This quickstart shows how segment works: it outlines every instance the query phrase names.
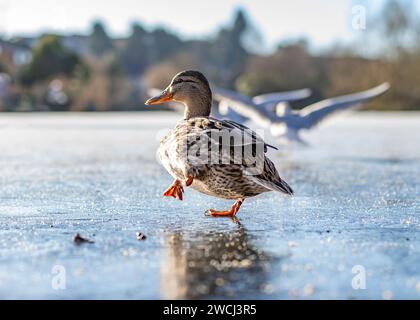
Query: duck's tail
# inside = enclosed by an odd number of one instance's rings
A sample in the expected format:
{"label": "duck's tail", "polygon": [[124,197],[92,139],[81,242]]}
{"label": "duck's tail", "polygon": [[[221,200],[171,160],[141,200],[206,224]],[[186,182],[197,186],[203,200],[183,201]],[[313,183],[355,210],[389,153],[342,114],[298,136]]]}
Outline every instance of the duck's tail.
{"label": "duck's tail", "polygon": [[278,178],[274,180],[270,180],[262,179],[261,177],[257,176],[249,176],[249,180],[250,179],[268,189],[274,191],[278,191],[286,194],[292,196],[294,193],[293,189],[290,187],[288,183],[279,177]]}
{"label": "duck's tail", "polygon": [[293,190],[287,182],[280,178],[279,179],[279,180],[275,182],[276,188],[277,186],[276,190],[280,191],[291,196],[295,193],[294,192]]}
{"label": "duck's tail", "polygon": [[274,191],[278,191],[284,193],[288,195],[293,195],[294,193],[293,189],[281,178],[273,162],[266,157],[264,159],[264,169],[262,173],[257,175],[248,175],[249,179],[262,186],[270,190]]}

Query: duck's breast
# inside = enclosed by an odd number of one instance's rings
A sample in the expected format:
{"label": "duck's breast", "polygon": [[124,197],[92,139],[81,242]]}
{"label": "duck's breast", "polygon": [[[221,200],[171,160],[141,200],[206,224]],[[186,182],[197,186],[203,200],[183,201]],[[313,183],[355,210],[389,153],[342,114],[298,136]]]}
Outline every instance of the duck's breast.
{"label": "duck's breast", "polygon": [[180,148],[181,138],[177,129],[177,128],[173,129],[161,140],[159,149],[158,150],[159,159],[164,167],[171,175],[175,179],[184,179],[184,175],[183,173],[185,164],[183,162],[182,156],[180,153]]}
{"label": "duck's breast", "polygon": [[184,180],[188,178],[185,175],[189,166],[187,154],[186,153],[188,145],[188,135],[191,131],[189,127],[184,124],[186,123],[181,122],[164,137],[160,143],[160,146],[158,151],[160,160],[162,164],[165,168],[175,179],[179,179]]}

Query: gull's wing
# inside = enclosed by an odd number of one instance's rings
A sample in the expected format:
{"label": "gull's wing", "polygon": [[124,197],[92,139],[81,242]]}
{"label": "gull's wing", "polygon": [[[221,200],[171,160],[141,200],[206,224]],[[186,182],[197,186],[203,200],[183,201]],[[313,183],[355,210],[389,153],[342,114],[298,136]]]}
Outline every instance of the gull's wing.
{"label": "gull's wing", "polygon": [[306,98],[310,96],[311,94],[311,90],[307,88],[304,89],[294,90],[293,91],[277,92],[259,95],[252,98],[252,100],[255,104],[260,105],[272,104],[276,104],[280,102],[287,102],[301,100]]}
{"label": "gull's wing", "polygon": [[213,103],[212,107],[212,111],[211,114],[216,118],[222,119],[225,118],[241,123],[247,121],[247,118],[234,111],[233,109],[229,107],[229,103],[227,101],[223,100],[218,103],[219,104]]}
{"label": "gull's wing", "polygon": [[363,104],[387,91],[391,86],[387,83],[383,83],[383,84],[368,90],[361,92],[324,100],[306,107],[299,112],[301,119],[300,124],[300,128],[308,129],[314,126],[329,116],[337,112],[359,107]]}
{"label": "gull's wing", "polygon": [[213,87],[212,90],[214,99],[220,102],[221,101],[225,98],[229,100],[233,100],[244,103],[248,104],[253,105],[254,103],[251,98],[245,95],[235,91],[230,90],[217,87]]}
{"label": "gull's wing", "polygon": [[263,108],[259,108],[249,97],[245,96],[233,91],[219,88],[213,88],[213,98],[219,102],[223,101],[227,102],[232,109],[239,114],[247,118],[251,119],[261,126],[268,127],[273,120],[275,122],[276,116],[271,113]]}

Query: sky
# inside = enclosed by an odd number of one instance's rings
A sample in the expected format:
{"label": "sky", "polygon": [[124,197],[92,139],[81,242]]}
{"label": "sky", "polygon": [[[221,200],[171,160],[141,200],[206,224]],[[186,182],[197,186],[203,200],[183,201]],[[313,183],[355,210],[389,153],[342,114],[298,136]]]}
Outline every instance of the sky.
{"label": "sky", "polygon": [[25,34],[29,35],[49,31],[69,33],[77,32],[88,33],[92,20],[99,19],[104,21],[110,34],[117,36],[124,36],[129,34],[129,26],[134,21],[140,21],[147,27],[152,28],[162,25],[174,31],[187,38],[193,38],[211,35],[222,25],[226,25],[231,21],[233,13],[238,7],[246,10],[252,23],[257,27],[264,40],[266,48],[271,48],[282,39],[290,39],[306,36],[315,46],[322,47],[339,41],[344,42],[362,30],[353,30],[352,23],[354,16],[353,10],[355,5],[363,4],[368,11],[380,4],[383,0],[250,0],[214,0],[210,1],[188,0],[117,0],[43,0],[39,1],[29,0],[0,0],[0,33],[8,36]]}

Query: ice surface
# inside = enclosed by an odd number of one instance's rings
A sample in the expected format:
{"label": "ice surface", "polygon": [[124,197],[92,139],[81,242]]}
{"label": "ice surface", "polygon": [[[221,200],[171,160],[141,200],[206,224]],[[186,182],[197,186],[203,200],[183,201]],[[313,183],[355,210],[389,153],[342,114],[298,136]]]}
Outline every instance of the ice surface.
{"label": "ice surface", "polygon": [[[218,200],[187,189],[184,202],[163,198],[161,193],[171,184],[171,178],[157,162],[155,155],[159,138],[180,118],[176,113],[154,113],[86,114],[0,114],[0,298],[105,299],[207,298],[307,299],[392,298],[420,299],[420,113],[360,113],[328,123],[304,135],[312,148],[295,147],[269,153],[283,177],[296,190],[293,199],[273,192],[245,202],[239,213],[240,225],[228,219],[205,217],[203,212],[210,207],[224,209],[231,205],[230,201]],[[366,272],[366,290],[352,288],[353,266],[362,266]],[[57,264],[65,273],[65,290],[54,287]],[[76,233],[93,240],[94,244],[74,245],[73,240]],[[148,238],[143,241],[136,240],[136,232],[143,232]]]}

